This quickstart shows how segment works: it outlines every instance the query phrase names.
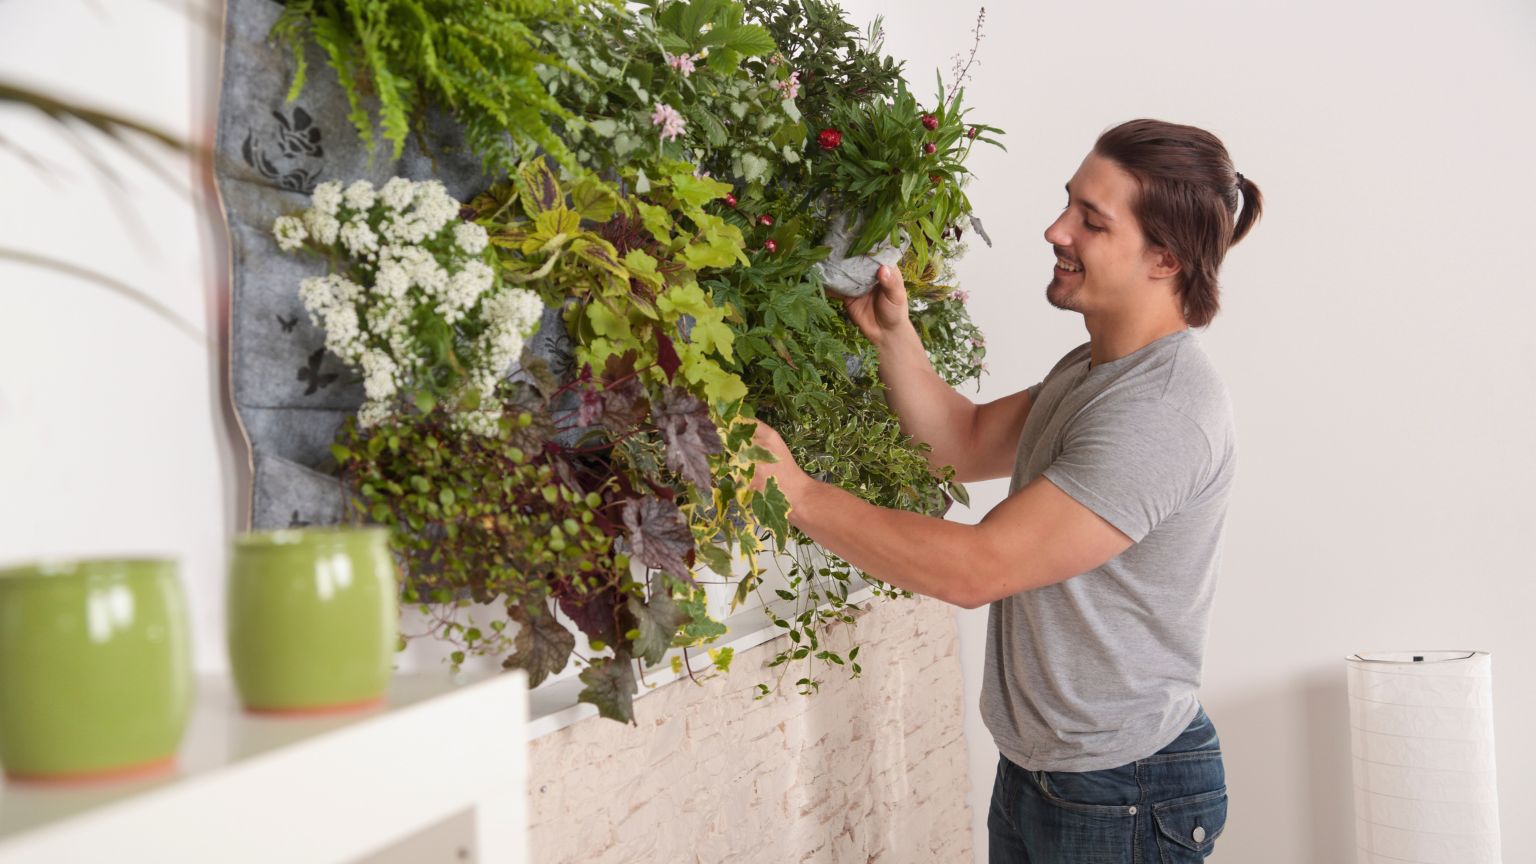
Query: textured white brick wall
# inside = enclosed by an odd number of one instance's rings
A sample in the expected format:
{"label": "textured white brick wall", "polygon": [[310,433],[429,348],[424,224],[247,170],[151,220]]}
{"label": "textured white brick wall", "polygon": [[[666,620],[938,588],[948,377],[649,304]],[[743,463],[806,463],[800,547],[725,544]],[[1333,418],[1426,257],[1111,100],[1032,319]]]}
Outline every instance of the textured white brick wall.
{"label": "textured white brick wall", "polygon": [[[731,672],[698,685],[682,680],[636,702],[637,728],[594,717],[533,741],[530,752],[532,859],[540,864],[673,864],[820,862],[870,864],[965,862],[973,858],[966,755],[962,726],[962,686],[953,609],[937,601],[874,599],[855,627],[863,676],[851,681],[844,672],[829,671],[817,696],[799,697],[787,680],[784,692],[754,702],[754,685],[779,672],[764,666],[788,642],[785,636],[736,656]],[[832,645],[844,645],[848,633],[833,631]]]}

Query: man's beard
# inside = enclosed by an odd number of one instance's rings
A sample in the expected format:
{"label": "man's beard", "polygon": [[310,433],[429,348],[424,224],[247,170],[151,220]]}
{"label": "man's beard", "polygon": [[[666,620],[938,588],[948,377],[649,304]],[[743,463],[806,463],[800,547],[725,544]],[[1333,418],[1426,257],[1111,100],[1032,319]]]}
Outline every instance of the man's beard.
{"label": "man's beard", "polygon": [[1047,302],[1055,308],[1067,311],[1081,311],[1077,301],[1078,288],[1067,288],[1059,277],[1053,276],[1051,282],[1047,284],[1046,293]]}

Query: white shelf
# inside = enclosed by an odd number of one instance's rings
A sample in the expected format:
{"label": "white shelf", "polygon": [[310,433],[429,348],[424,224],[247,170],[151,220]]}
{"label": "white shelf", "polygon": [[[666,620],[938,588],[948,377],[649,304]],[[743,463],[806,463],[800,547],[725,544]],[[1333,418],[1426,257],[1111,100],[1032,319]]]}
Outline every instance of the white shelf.
{"label": "white shelf", "polygon": [[526,678],[518,671],[458,684],[445,673],[396,676],[385,706],[357,714],[302,718],[251,716],[241,710],[227,678],[203,678],[175,773],[161,778],[74,788],[20,783],[0,784],[0,864],[64,864],[105,861],[254,863],[348,862],[380,854],[455,816],[473,813],[473,834],[464,844],[473,860],[522,864],[528,860],[526,829]]}

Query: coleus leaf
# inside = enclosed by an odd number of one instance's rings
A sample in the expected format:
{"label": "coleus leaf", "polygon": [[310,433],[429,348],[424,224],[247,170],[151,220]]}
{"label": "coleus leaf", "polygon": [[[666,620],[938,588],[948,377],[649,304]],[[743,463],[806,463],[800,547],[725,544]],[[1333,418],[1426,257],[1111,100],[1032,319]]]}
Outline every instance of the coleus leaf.
{"label": "coleus leaf", "polygon": [[681,363],[672,339],[660,330],[656,328],[655,333],[657,340],[657,362],[665,374],[668,381],[672,381]]}
{"label": "coleus leaf", "polygon": [[646,496],[639,499],[630,499],[624,506],[623,519],[633,556],[646,565],[692,583],[691,564],[694,554],[694,539],[681,511],[675,504],[653,496]]}
{"label": "coleus leaf", "polygon": [[517,186],[521,202],[528,217],[533,220],[542,213],[554,207],[562,198],[561,190],[553,172],[546,160],[541,158],[528,161],[518,169]]}
{"label": "coleus leaf", "polygon": [[537,686],[548,676],[564,669],[575,646],[575,637],[555,617],[553,613],[539,605],[524,605],[514,604],[508,606],[508,616],[521,625],[513,644],[514,652],[503,661],[503,668],[518,668],[527,671],[530,688]]}
{"label": "coleus leaf", "polygon": [[579,693],[578,700],[596,706],[601,716],[624,723],[633,723],[633,696],[637,690],[632,661],[627,654],[620,652],[614,658],[598,658],[578,677],[587,686]]}
{"label": "coleus leaf", "polygon": [[722,452],[722,442],[706,405],[686,390],[674,387],[664,388],[660,402],[653,410],[656,423],[666,443],[666,459],[668,467],[678,472],[701,491],[713,488],[713,475],[709,465],[709,456]]}

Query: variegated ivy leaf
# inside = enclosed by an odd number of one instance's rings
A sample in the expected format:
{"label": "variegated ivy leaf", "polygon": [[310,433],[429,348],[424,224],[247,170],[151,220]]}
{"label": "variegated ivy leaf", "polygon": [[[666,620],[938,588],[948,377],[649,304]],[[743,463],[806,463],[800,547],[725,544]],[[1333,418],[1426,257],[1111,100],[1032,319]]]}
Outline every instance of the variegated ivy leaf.
{"label": "variegated ivy leaf", "polygon": [[717,429],[706,405],[687,390],[675,387],[664,388],[661,402],[653,408],[654,419],[666,443],[667,465],[701,490],[713,489],[713,474],[709,465],[709,456],[722,452],[722,443]]}
{"label": "variegated ivy leaf", "polygon": [[646,565],[692,583],[691,564],[694,553],[694,538],[677,504],[652,496],[626,501],[622,515],[633,557]]}

